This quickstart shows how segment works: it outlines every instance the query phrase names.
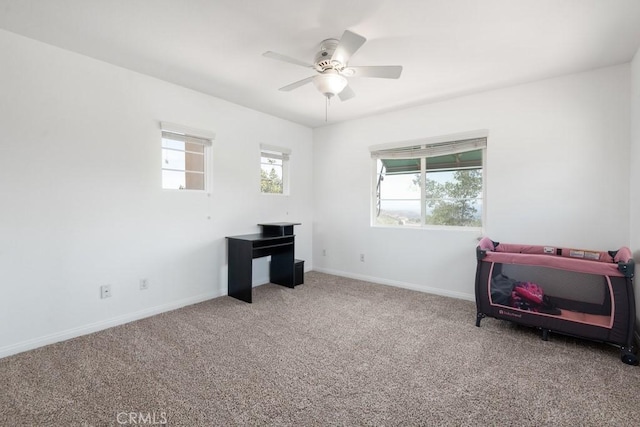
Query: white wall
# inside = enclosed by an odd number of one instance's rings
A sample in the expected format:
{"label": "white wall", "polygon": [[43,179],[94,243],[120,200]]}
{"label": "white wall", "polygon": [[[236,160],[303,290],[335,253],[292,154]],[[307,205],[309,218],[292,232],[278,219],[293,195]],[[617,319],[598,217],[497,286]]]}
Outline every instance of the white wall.
{"label": "white wall", "polygon": [[[475,249],[479,232],[370,227],[372,169],[368,149],[372,145],[487,129],[489,133],[486,164],[486,185],[487,189],[485,234],[496,241],[598,249],[614,249],[629,245],[629,164],[630,68],[628,64],[473,95],[368,118],[324,127],[314,131],[314,269],[471,299],[474,293]],[[359,261],[359,253],[365,253],[365,263]]]}
{"label": "white wall", "polygon": [[[630,168],[630,190],[629,197],[631,205],[630,216],[630,248],[634,255],[635,262],[640,262],[640,48],[636,53],[630,66],[631,72],[631,141]],[[638,275],[636,275],[635,289],[636,305],[636,313],[637,319],[640,319],[640,290],[637,283],[637,279]],[[637,274],[640,274],[640,265],[636,265]]]}
{"label": "white wall", "polygon": [[[258,231],[257,222],[297,220],[304,225],[297,227],[296,256],[306,260],[306,268],[311,269],[312,191],[312,133],[310,129],[120,68],[0,30],[0,175],[0,288],[0,357],[186,304],[226,294],[226,236]],[[161,190],[159,120],[217,132],[213,146],[213,186],[209,194]],[[291,147],[291,196],[262,196],[259,191],[259,143]],[[254,276],[258,282],[268,277],[266,260],[256,260]],[[100,300],[99,286],[111,283],[113,298]],[[148,278],[151,289],[139,291],[139,279]]]}

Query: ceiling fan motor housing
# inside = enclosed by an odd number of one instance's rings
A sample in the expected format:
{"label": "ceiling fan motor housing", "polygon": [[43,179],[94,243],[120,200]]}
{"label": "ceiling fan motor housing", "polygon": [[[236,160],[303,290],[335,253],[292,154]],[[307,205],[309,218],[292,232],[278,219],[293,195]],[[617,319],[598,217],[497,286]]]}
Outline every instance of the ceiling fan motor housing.
{"label": "ceiling fan motor housing", "polygon": [[322,72],[328,69],[334,69],[339,71],[344,68],[345,65],[338,61],[332,61],[331,59],[340,41],[336,39],[327,39],[320,43],[320,51],[316,55],[314,59],[314,67],[318,70],[316,71]]}

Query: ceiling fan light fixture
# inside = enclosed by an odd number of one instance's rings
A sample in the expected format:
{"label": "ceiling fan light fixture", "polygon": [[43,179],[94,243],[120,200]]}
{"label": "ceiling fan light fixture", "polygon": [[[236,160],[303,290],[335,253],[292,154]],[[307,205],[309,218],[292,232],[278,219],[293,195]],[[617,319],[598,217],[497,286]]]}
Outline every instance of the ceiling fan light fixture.
{"label": "ceiling fan light fixture", "polygon": [[313,82],[318,91],[319,91],[328,98],[330,98],[340,93],[347,85],[347,79],[339,74],[334,70],[326,70],[325,73],[314,76]]}

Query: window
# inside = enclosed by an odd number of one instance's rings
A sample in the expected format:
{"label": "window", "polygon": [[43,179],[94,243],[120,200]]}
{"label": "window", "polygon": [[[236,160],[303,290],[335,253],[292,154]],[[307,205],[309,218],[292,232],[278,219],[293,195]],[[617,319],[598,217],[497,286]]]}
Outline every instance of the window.
{"label": "window", "polygon": [[447,226],[482,227],[483,197],[483,160],[486,143],[486,137],[428,144],[412,145],[389,149],[371,150],[375,165],[374,225],[425,226]]}
{"label": "window", "polygon": [[166,123],[161,123],[162,133],[162,189],[192,190],[206,190],[207,172],[207,153],[215,136],[205,131],[200,131]]}
{"label": "window", "polygon": [[261,144],[261,181],[260,183],[261,193],[270,194],[278,194],[289,195],[289,156],[291,152],[289,149]]}

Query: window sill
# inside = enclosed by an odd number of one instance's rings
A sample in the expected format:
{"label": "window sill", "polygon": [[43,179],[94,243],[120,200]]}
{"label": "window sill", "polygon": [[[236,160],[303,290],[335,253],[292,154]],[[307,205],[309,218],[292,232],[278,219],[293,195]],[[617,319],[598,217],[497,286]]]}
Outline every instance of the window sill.
{"label": "window sill", "polygon": [[483,227],[454,226],[448,226],[428,225],[422,226],[400,225],[393,225],[371,224],[371,228],[390,229],[412,230],[429,231],[460,231],[474,233],[483,233]]}
{"label": "window sill", "polygon": [[174,193],[181,193],[200,194],[210,194],[210,192],[206,190],[188,189],[171,189],[163,188],[162,190],[163,192]]}

